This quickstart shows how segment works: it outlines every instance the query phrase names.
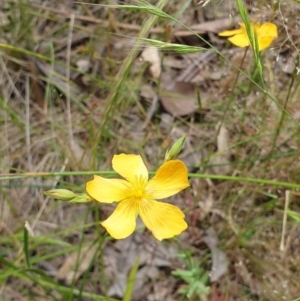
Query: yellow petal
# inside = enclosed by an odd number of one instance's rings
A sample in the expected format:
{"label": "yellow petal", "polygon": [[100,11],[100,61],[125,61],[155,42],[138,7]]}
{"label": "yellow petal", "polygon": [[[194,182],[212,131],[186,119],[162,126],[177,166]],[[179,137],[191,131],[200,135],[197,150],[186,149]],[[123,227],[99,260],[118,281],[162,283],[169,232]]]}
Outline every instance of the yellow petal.
{"label": "yellow petal", "polygon": [[274,38],[272,37],[261,37],[263,38],[259,38],[258,41],[259,47],[259,51],[263,50],[268,47],[269,47],[272,42]]}
{"label": "yellow petal", "polygon": [[156,174],[149,182],[146,188],[146,193],[150,199],[161,199],[166,198],[173,195],[177,193],[183,189],[189,186],[188,178],[187,173],[187,169],[185,165],[182,161],[178,160],[171,160],[166,162],[157,170]]}
{"label": "yellow petal", "polygon": [[113,157],[112,164],[114,170],[119,174],[126,179],[135,186],[144,183],[145,185],[148,180],[148,171],[141,157],[142,156],[130,154],[129,155],[125,154],[119,154],[121,155],[116,155]]}
{"label": "yellow petal", "polygon": [[86,190],[89,195],[94,199],[100,202],[106,203],[110,203],[120,201],[128,197],[132,189],[131,184],[124,180],[118,179],[108,179],[95,175],[93,180],[86,182]]}
{"label": "yellow petal", "polygon": [[241,28],[240,29],[230,30],[224,31],[219,33],[218,35],[221,36],[232,36],[238,34],[243,34],[241,33],[245,32],[245,30]]}
{"label": "yellow petal", "polygon": [[228,39],[231,43],[239,47],[244,47],[249,46],[250,42],[249,44],[249,39],[246,32],[245,33],[239,34],[229,38]]}
{"label": "yellow petal", "polygon": [[137,209],[137,203],[135,199],[126,199],[119,203],[115,210],[110,217],[103,222],[101,224],[113,238],[118,239],[122,239],[127,237],[132,234],[135,229],[136,225]]}
{"label": "yellow petal", "polygon": [[184,214],[180,209],[173,205],[165,203],[158,202],[153,200],[144,200],[139,203],[139,213],[141,218],[146,226],[153,234],[156,239],[160,240],[175,237],[173,236],[178,235],[186,229],[187,229],[187,225],[184,219]]}
{"label": "yellow petal", "polygon": [[257,33],[258,37],[270,37],[277,38],[278,36],[277,26],[275,24],[271,23],[264,23],[257,29]]}

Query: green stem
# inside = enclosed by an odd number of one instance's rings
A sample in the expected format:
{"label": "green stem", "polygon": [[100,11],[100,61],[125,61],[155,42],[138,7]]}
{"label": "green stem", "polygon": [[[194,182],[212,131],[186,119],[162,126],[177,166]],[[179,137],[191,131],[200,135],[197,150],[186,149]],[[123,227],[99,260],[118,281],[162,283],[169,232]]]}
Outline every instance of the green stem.
{"label": "green stem", "polygon": [[[190,173],[187,175],[191,178],[212,179],[219,180],[239,182],[245,182],[262,184],[267,185],[278,186],[287,188],[292,189],[300,189],[300,184],[285,182],[269,180],[258,178],[243,177],[222,175],[204,174]],[[20,179],[24,178],[31,177],[67,176],[74,175],[72,176],[99,175],[117,175],[117,173],[113,171],[77,171],[73,172],[42,172],[32,173],[14,174],[11,176],[0,176],[0,180],[11,180]],[[155,174],[155,170],[151,172],[148,172],[152,175]]]}
{"label": "green stem", "polygon": [[[244,53],[242,60],[239,67],[237,69],[238,71],[233,84],[230,98],[226,105],[225,110],[222,117],[221,124],[222,125],[224,121],[226,114],[232,102],[236,96],[236,94],[234,92],[237,83],[239,78],[240,74],[239,70],[241,70],[245,60],[248,49],[248,47],[246,47]],[[221,127],[220,125],[217,135],[219,134],[219,131]]]}
{"label": "green stem", "polygon": [[295,76],[296,75],[293,75],[288,91],[288,92],[284,105],[284,109],[281,113],[281,115],[279,123],[276,129],[275,137],[273,141],[272,147],[269,155],[272,156],[272,155],[274,151],[279,134],[282,127],[283,122],[286,115],[286,109],[287,105],[290,98],[291,93],[293,84],[294,84]]}
{"label": "green stem", "polygon": [[300,184],[292,183],[277,181],[263,179],[259,178],[240,177],[221,175],[201,174],[189,174],[190,179],[191,178],[199,178],[203,179],[207,178],[211,179],[222,180],[238,182],[245,182],[262,184],[266,185],[279,186],[294,189],[300,188]]}
{"label": "green stem", "polygon": [[[140,44],[138,41],[133,47],[121,68],[118,75],[115,77],[117,78],[115,82],[112,86],[114,87],[109,97],[109,101],[105,111],[103,119],[98,133],[95,139],[95,142],[92,148],[92,155],[93,153],[92,159],[91,166],[96,169],[95,160],[98,146],[102,137],[105,126],[109,120],[110,114],[113,108],[118,105],[118,100],[119,94],[122,88],[122,86],[130,70],[133,61],[136,57],[140,49]],[[151,15],[142,27],[138,37],[137,41],[147,36],[150,30],[158,19],[158,15]],[[160,0],[156,6],[157,9],[162,10],[166,4],[167,4],[168,0]]]}

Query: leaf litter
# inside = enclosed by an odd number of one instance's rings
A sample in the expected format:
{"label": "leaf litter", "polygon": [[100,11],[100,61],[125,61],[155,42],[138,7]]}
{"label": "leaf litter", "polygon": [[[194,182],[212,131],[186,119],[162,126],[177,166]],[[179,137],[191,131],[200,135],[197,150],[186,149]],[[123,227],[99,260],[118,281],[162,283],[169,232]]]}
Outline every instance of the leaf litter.
{"label": "leaf litter", "polygon": [[[158,243],[149,239],[147,232],[139,231],[127,240],[103,244],[103,271],[95,249],[78,246],[81,239],[87,242],[94,241],[99,226],[96,213],[85,215],[88,206],[71,207],[43,197],[43,188],[69,185],[79,190],[84,188],[86,177],[68,176],[56,178],[18,179],[4,182],[1,204],[1,230],[4,238],[11,237],[21,229],[25,220],[37,223],[33,230],[36,238],[46,238],[42,244],[32,246],[33,255],[56,254],[63,246],[50,246],[47,239],[52,236],[65,243],[69,242],[74,249],[35,265],[70,286],[103,295],[106,285],[97,282],[104,273],[108,279],[107,291],[110,296],[123,297],[129,270],[138,255],[141,261],[136,280],[133,300],[179,300],[178,287],[183,284],[171,276],[171,270],[185,266],[175,255],[185,247],[210,272],[212,293],[207,300],[273,300],[294,299],[299,297],[299,278],[297,274],[298,225],[289,219],[284,257],[278,249],[282,221],[281,206],[284,194],[280,188],[228,182],[219,180],[191,179],[192,189],[171,201],[183,208],[190,227],[174,244],[169,242]],[[110,155],[121,152],[142,152],[149,166],[155,170],[165,151],[179,135],[187,134],[186,146],[180,157],[188,165],[190,172],[211,172],[217,175],[236,173],[245,176],[289,181],[291,164],[295,174],[299,170],[295,124],[286,117],[283,131],[279,133],[273,156],[265,157],[271,150],[271,134],[280,117],[278,109],[269,114],[269,103],[265,104],[263,95],[253,88],[247,93],[248,82],[241,75],[238,80],[238,89],[231,91],[235,71],[214,53],[180,54],[141,45],[142,56],[149,65],[149,72],[144,74],[143,65],[138,63],[133,67],[122,92],[122,103],[105,129],[105,139],[101,140],[98,151],[103,155],[96,158],[98,170],[110,170]],[[39,25],[33,28],[27,42],[18,40],[16,45],[25,49],[29,44],[41,55],[49,55],[49,41],[54,43],[54,64],[36,59],[37,71],[30,74],[39,85],[26,99],[26,77],[30,71],[25,68],[28,59],[13,52],[3,51],[1,90],[3,101],[1,144],[3,148],[1,170],[3,174],[27,170],[31,159],[32,172],[47,172],[89,169],[94,155],[90,151],[103,117],[104,108],[108,105],[111,86],[136,39],[132,39],[141,28],[144,14],[93,6],[66,3],[59,1],[44,1],[43,6],[29,0],[30,8],[36,13],[29,16]],[[284,103],[291,78],[298,68],[299,38],[295,3],[281,6],[280,14],[275,14],[261,2],[248,9],[256,20],[268,19],[270,12],[283,32],[287,30],[291,35],[278,37],[274,49],[265,53],[267,87]],[[235,7],[228,5],[228,1],[211,1],[204,7],[191,5],[182,17],[196,33],[206,37],[232,61],[239,65],[243,53],[239,50],[225,49],[228,45],[213,34],[239,23]],[[36,300],[62,299],[56,291],[53,298],[38,284],[27,284],[13,275],[1,289],[1,297],[8,300],[28,300],[31,293]],[[172,42],[201,47],[205,46],[193,33],[176,25],[171,35]],[[75,140],[73,150],[66,141],[66,96],[68,92],[72,102],[71,109]],[[76,31],[71,42],[72,54],[71,59],[70,82],[66,77],[66,48],[68,44],[69,22],[74,12]],[[19,244],[14,244],[13,239],[0,245],[7,258],[14,260],[18,253]],[[11,11],[8,3],[3,9],[4,28],[15,18],[8,18],[12,11],[24,13],[16,3]],[[165,23],[159,22],[145,38],[159,38],[166,30]],[[286,108],[298,114],[296,86]],[[169,3],[165,11],[171,14],[178,12],[183,1]],[[235,99],[224,117],[224,108],[228,100],[227,92],[234,93]],[[251,74],[251,57],[248,52],[244,69]],[[13,38],[5,28],[3,34],[8,42]],[[29,120],[24,113],[26,101],[30,109]],[[47,111],[42,111],[37,99],[47,105]],[[82,226],[85,220],[88,225],[83,230],[68,230]],[[297,203],[292,201],[292,208],[297,211]],[[281,22],[281,14],[289,17]],[[24,126],[30,130],[25,136]],[[112,30],[126,38],[114,35]],[[101,214],[107,209],[102,205]],[[236,164],[234,171],[230,164]],[[88,277],[82,277],[87,270]]]}

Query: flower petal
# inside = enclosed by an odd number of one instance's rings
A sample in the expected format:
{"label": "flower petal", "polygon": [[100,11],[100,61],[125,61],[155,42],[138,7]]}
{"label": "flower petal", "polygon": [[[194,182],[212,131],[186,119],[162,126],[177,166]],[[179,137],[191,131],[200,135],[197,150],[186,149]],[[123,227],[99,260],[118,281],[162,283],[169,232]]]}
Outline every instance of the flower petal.
{"label": "flower petal", "polygon": [[229,41],[233,44],[239,47],[245,47],[250,45],[248,36],[246,32],[243,32],[245,33],[235,35],[235,36],[228,38]]}
{"label": "flower petal", "polygon": [[107,203],[117,202],[129,197],[130,193],[132,190],[131,184],[124,180],[118,179],[108,179],[95,175],[94,174],[94,179],[86,183],[86,190],[89,195],[94,199],[100,202]]}
{"label": "flower petal", "polygon": [[135,185],[141,183],[142,181],[145,185],[148,180],[148,171],[141,157],[142,156],[130,154],[129,155],[125,154],[119,154],[121,155],[116,155],[113,157],[112,164],[113,169],[119,174],[131,183]]}
{"label": "flower petal", "polygon": [[144,200],[139,203],[139,213],[141,218],[146,226],[153,234],[156,239],[160,240],[175,237],[173,236],[178,235],[186,229],[187,229],[187,224],[184,220],[184,214],[180,209],[173,205],[165,203],[158,202],[153,200]]}
{"label": "flower petal", "polygon": [[241,34],[245,32],[245,30],[241,28],[240,29],[230,30],[224,31],[219,33],[218,35],[221,36],[232,36],[237,34]]}
{"label": "flower petal", "polygon": [[270,37],[277,38],[278,36],[277,26],[275,24],[271,23],[264,23],[256,30],[257,32],[258,37]]}
{"label": "flower petal", "polygon": [[182,161],[178,160],[171,160],[166,162],[157,170],[156,174],[149,182],[146,188],[146,193],[150,199],[161,199],[166,198],[173,195],[177,193],[183,189],[189,186],[188,178],[187,173],[187,169],[185,165]]}
{"label": "flower petal", "polygon": [[270,36],[268,37],[264,37],[258,38],[259,51],[263,50],[268,47],[269,47],[272,42],[274,39],[274,38]]}
{"label": "flower petal", "polygon": [[136,219],[138,211],[137,208],[137,201],[132,198],[130,199],[126,199],[119,203],[115,210],[110,217],[103,222],[101,224],[113,238],[118,239],[122,239],[127,237],[132,234],[135,229],[136,225]]}

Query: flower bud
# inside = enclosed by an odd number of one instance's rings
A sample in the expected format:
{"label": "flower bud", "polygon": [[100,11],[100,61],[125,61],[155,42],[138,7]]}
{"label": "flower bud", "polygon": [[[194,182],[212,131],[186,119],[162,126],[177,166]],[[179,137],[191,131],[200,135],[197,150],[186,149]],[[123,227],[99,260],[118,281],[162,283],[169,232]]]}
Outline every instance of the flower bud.
{"label": "flower bud", "polygon": [[183,148],[185,142],[186,136],[184,136],[180,138],[172,145],[171,149],[167,150],[167,151],[165,155],[165,162],[171,160],[175,160]]}
{"label": "flower bud", "polygon": [[67,201],[69,201],[75,198],[77,195],[72,192],[72,191],[65,189],[54,189],[46,191],[45,190],[44,194],[51,197],[55,199]]}
{"label": "flower bud", "polygon": [[81,195],[77,195],[77,196],[68,202],[72,203],[86,203],[91,201],[92,199],[86,194],[79,194]]}

